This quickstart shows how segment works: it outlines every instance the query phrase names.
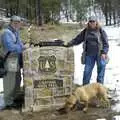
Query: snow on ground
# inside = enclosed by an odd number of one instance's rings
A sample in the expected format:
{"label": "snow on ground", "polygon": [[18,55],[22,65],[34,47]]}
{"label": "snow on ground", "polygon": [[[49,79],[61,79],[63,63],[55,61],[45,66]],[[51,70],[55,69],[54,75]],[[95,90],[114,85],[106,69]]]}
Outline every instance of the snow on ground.
{"label": "snow on ground", "polygon": [[116,26],[106,26],[102,28],[106,31],[106,32],[108,36],[109,40],[120,40],[120,27],[118,26],[114,27]]}
{"label": "snow on ground", "polygon": [[1,77],[0,80],[0,92],[3,91],[3,81]]}

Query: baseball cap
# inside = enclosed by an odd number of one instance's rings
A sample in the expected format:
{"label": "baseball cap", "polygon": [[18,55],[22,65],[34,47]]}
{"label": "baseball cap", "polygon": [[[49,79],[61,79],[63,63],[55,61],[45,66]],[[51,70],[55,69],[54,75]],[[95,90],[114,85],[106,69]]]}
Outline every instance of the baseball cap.
{"label": "baseball cap", "polygon": [[97,20],[96,16],[91,16],[87,19],[90,21],[97,21]]}
{"label": "baseball cap", "polygon": [[20,22],[21,22],[21,18],[18,16],[15,15],[11,17],[11,21]]}

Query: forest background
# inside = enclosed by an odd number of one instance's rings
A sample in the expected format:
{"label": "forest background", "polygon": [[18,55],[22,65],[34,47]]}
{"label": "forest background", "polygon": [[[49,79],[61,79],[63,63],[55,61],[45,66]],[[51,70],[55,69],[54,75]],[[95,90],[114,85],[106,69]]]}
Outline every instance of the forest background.
{"label": "forest background", "polygon": [[75,21],[79,22],[84,21],[87,19],[88,15],[87,15],[89,11],[89,15],[93,13],[92,12],[97,15],[98,11],[101,11],[105,19],[105,24],[108,25],[119,24],[120,22],[120,1],[118,0],[0,0],[0,9],[4,10],[5,12],[5,16],[8,17],[9,17],[16,14],[16,15],[20,15],[21,17],[25,18],[31,22],[36,24],[39,25],[50,23],[54,24],[55,23],[59,23],[59,22],[62,18],[63,14],[67,21],[68,23],[71,19],[73,22]]}

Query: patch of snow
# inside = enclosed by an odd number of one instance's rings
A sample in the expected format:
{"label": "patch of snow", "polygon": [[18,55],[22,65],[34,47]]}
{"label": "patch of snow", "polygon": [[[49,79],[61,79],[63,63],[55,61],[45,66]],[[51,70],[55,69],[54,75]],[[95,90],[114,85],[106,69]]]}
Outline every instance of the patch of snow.
{"label": "patch of snow", "polygon": [[0,92],[4,91],[3,90],[3,80],[4,79],[0,78]]}
{"label": "patch of snow", "polygon": [[120,120],[120,115],[117,115],[113,117],[112,120]]}

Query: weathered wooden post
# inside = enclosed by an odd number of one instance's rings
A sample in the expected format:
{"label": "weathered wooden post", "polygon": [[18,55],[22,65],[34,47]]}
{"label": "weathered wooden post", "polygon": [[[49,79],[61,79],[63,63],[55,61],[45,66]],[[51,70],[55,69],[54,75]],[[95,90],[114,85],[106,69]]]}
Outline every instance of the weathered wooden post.
{"label": "weathered wooden post", "polygon": [[30,48],[25,51],[23,56],[24,60],[24,76],[25,96],[25,110],[30,111],[30,110],[35,111],[44,110],[42,109],[48,108],[52,108],[63,105],[65,99],[68,94],[69,96],[72,92],[72,83],[74,71],[74,61],[73,52],[72,48],[67,48],[60,46],[57,45],[56,42],[50,42],[52,43],[45,41],[47,42],[42,42],[40,43],[42,47],[37,46],[35,47]]}

